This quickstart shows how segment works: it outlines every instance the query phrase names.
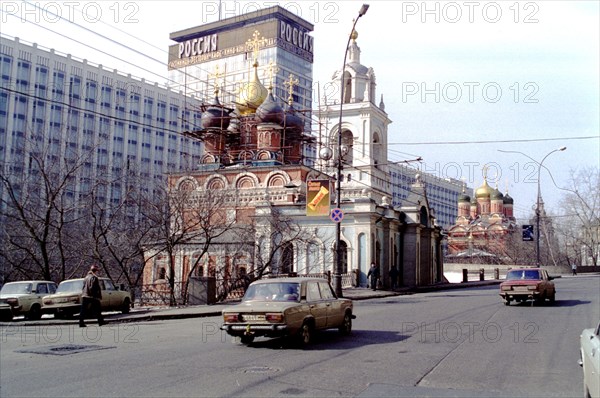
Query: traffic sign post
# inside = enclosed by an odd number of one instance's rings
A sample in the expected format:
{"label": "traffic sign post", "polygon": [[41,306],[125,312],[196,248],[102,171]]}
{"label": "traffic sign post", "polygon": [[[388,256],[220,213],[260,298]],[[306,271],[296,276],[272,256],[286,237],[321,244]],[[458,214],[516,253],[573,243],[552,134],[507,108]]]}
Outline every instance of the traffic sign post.
{"label": "traffic sign post", "polygon": [[342,210],[338,208],[335,208],[331,210],[330,217],[331,220],[336,223],[340,223],[343,219],[344,218],[344,214]]}

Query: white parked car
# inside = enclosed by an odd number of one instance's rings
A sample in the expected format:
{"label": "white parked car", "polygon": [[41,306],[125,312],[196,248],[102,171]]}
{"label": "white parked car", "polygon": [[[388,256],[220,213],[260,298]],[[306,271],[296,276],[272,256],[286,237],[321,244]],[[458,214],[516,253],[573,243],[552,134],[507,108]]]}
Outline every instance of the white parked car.
{"label": "white parked car", "polygon": [[584,385],[584,397],[595,398],[600,398],[600,321],[596,328],[584,329],[580,337],[580,359],[579,364],[583,367]]}
{"label": "white parked car", "polygon": [[23,281],[6,283],[0,291],[0,302],[10,305],[13,316],[24,315],[26,318],[34,320],[40,319],[43,312],[42,303],[43,297],[56,291],[57,287],[55,283],[51,281],[34,281]]}

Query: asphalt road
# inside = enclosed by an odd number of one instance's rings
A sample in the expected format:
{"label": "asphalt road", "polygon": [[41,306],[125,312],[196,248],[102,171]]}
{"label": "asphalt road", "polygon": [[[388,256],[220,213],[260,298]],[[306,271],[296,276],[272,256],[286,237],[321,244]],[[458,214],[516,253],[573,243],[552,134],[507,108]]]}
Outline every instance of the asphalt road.
{"label": "asphalt road", "polygon": [[557,299],[556,305],[502,305],[496,286],[434,292],[355,302],[356,319],[352,336],[342,337],[335,330],[319,333],[313,346],[306,350],[289,347],[284,340],[259,339],[251,346],[245,346],[218,331],[221,320],[217,317],[133,323],[117,323],[99,328],[93,325],[81,330],[75,325],[28,326],[17,324],[0,328],[0,397],[211,397],[215,396],[268,397],[274,396],[451,397],[539,397],[574,397],[582,395],[582,375],[578,364],[578,340],[581,330],[597,323],[600,318],[600,276],[556,279]]}

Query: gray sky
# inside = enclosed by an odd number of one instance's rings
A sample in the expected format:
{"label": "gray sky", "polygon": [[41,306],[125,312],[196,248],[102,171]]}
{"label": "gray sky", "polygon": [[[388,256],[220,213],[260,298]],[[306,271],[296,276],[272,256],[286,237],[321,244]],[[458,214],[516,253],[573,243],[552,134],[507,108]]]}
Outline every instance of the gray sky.
{"label": "gray sky", "polygon": [[[559,188],[568,186],[569,170],[600,166],[599,1],[371,1],[368,13],[357,22],[362,63],[373,68],[377,78],[377,104],[382,93],[392,123],[389,128],[390,160],[402,160],[422,157],[421,169],[441,177],[464,178],[469,186],[476,188],[482,184],[482,165],[489,164],[488,180],[514,197],[516,215],[521,218],[532,214],[537,191],[537,165],[522,154],[503,153],[498,150],[519,151],[538,161],[555,148],[566,146],[567,151],[554,153],[543,163],[553,175],[542,169],[542,197],[552,213],[563,193],[553,185],[551,175]],[[19,1],[2,1],[1,32],[67,54],[151,80],[165,83],[169,33],[217,20],[219,1],[103,1],[39,2],[27,3]],[[362,3],[354,1],[240,2],[223,1],[220,6],[223,18],[278,4],[299,15],[315,25],[314,82],[323,86],[340,67],[349,31]]]}

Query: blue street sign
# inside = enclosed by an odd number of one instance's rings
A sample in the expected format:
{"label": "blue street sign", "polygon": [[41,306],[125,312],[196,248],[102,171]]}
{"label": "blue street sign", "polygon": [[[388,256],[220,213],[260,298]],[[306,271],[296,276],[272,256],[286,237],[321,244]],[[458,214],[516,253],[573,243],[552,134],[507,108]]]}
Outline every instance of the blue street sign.
{"label": "blue street sign", "polygon": [[534,229],[533,225],[523,225],[522,228],[522,240],[525,241],[533,241],[534,239]]}
{"label": "blue street sign", "polygon": [[335,208],[331,210],[330,217],[331,220],[337,223],[341,222],[343,220],[344,214],[342,210],[338,208]]}

